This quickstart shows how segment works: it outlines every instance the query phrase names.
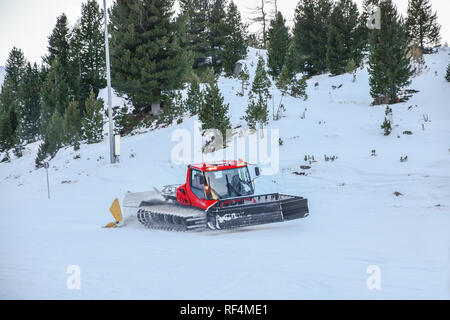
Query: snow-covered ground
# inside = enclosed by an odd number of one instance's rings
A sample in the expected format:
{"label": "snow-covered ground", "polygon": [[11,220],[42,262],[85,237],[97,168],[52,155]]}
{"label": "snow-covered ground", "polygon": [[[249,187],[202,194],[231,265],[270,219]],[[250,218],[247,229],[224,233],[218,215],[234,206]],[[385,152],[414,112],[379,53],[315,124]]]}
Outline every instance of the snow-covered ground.
{"label": "snow-covered ground", "polygon": [[[75,153],[72,148],[61,150],[51,162],[49,171],[51,199],[47,199],[45,169],[33,169],[38,144],[28,145],[24,157],[0,165],[0,298],[41,299],[115,298],[134,299],[342,299],[450,299],[450,85],[443,77],[449,59],[447,47],[443,47],[438,54],[426,55],[427,70],[413,80],[410,88],[420,90],[408,102],[392,105],[395,128],[390,136],[383,136],[380,126],[384,118],[385,106],[370,107],[367,69],[358,70],[356,83],[351,82],[351,75],[332,77],[321,75],[308,81],[308,101],[285,97],[286,117],[269,125],[269,129],[279,129],[281,139],[279,173],[258,178],[257,193],[278,192],[306,196],[309,200],[310,216],[305,219],[226,232],[182,233],[147,230],[131,219],[123,229],[104,229],[100,227],[112,220],[107,209],[115,197],[121,199],[127,191],[142,191],[184,181],[186,168],[171,162],[171,152],[176,143],[170,139],[175,129],[193,131],[195,118],[187,119],[181,124],[139,135],[122,138],[120,164],[109,165],[109,144],[84,145]],[[247,98],[235,96],[241,85],[236,80],[220,78],[220,88],[230,106],[233,126],[245,123],[239,118],[244,114]],[[69,290],[66,285],[69,276],[66,272],[70,265],[80,266],[81,290]],[[381,288],[370,290],[366,284],[373,270],[379,270]],[[256,67],[257,55],[265,52],[250,49],[248,61],[252,74]],[[305,155],[315,155],[311,170],[302,170]],[[324,154],[339,156],[334,162],[324,162]],[[305,171],[308,175],[295,175],[294,171]],[[408,162],[399,162],[403,156],[408,156]],[[275,90],[275,103],[281,95]],[[300,119],[306,107],[305,119]],[[371,150],[376,150],[376,156],[371,156]],[[403,134],[408,129],[413,135]]]}

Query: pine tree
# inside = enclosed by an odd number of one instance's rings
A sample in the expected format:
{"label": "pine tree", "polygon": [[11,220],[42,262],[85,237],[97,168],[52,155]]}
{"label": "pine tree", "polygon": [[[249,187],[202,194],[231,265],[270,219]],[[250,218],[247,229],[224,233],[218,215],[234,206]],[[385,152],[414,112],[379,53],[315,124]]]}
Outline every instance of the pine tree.
{"label": "pine tree", "polygon": [[58,110],[55,110],[52,116],[48,131],[46,137],[46,139],[48,142],[47,154],[53,158],[56,154],[59,149],[63,146],[64,140],[64,132],[63,119]]}
{"label": "pine tree", "polygon": [[356,80],[356,74],[357,66],[353,58],[349,60],[346,67],[345,68],[345,72],[348,73],[352,73],[353,76],[352,81],[353,82],[357,81]]}
{"label": "pine tree", "polygon": [[307,90],[307,83],[306,81],[307,77],[305,76],[298,77],[296,76],[292,81],[290,92],[291,96],[298,98],[302,98],[307,99],[306,88]]}
{"label": "pine tree", "polygon": [[21,123],[19,122],[17,127],[15,136],[14,137],[14,147],[13,152],[15,156],[19,158],[23,156],[23,151],[25,148],[26,141],[25,140],[23,137],[24,137],[23,129]]}
{"label": "pine tree", "polygon": [[353,0],[339,0],[334,7],[331,14],[328,33],[327,56],[327,67],[333,75],[338,75],[345,72],[345,68],[352,58],[355,63],[359,64],[362,59],[363,55],[362,53],[364,41],[360,38],[361,34],[360,29],[361,27],[359,17],[358,9]]}
{"label": "pine tree", "polygon": [[300,59],[298,51],[297,52],[295,41],[291,40],[287,51],[283,67],[282,68],[279,80],[284,79],[284,81],[289,81],[294,78],[299,69]]}
{"label": "pine tree", "polygon": [[264,59],[260,56],[258,63],[253,82],[251,90],[249,94],[249,104],[246,111],[245,119],[249,128],[255,129],[257,124],[259,124],[261,129],[262,129],[264,125],[268,123],[268,109],[267,104],[271,96],[269,90],[271,86],[271,82],[267,75],[265,68],[265,64]]}
{"label": "pine tree", "polygon": [[45,159],[49,157],[52,158],[56,155],[57,151],[63,146],[64,142],[64,128],[63,119],[58,110],[56,108],[52,115],[46,132],[43,136],[43,141],[39,147],[38,153],[35,161],[36,167],[40,167]]}
{"label": "pine tree", "polygon": [[13,147],[18,142],[22,140],[22,130],[17,130],[20,125],[20,117],[24,109],[24,104],[22,99],[20,90],[22,85],[23,78],[25,73],[26,63],[23,53],[20,49],[14,47],[9,54],[5,67],[6,74],[2,86],[0,96],[0,128],[0,149],[5,151]]}
{"label": "pine tree", "polygon": [[221,69],[223,60],[223,48],[225,47],[227,32],[227,28],[225,20],[226,18],[226,13],[225,9],[226,5],[226,0],[210,0],[209,13],[209,36],[210,54],[212,58],[213,67],[217,71]]}
{"label": "pine tree", "polygon": [[271,86],[271,83],[266,71],[265,66],[265,62],[263,58],[259,56],[257,67],[255,72],[255,76],[253,80],[251,91],[254,95],[259,95],[263,96],[266,101],[271,98],[271,94],[270,94],[269,90]]}
{"label": "pine tree", "polygon": [[448,66],[449,67],[447,67],[445,79],[449,82],[450,82],[450,62]]}
{"label": "pine tree", "polygon": [[287,94],[297,98],[302,97],[306,99],[307,97],[306,91],[307,87],[306,76],[301,76],[290,71],[287,63],[283,67],[279,80],[277,84],[278,89],[282,91],[283,96]]}
{"label": "pine tree", "polygon": [[210,52],[209,41],[209,26],[208,14],[209,10],[209,0],[180,0],[181,15],[181,19],[180,23],[185,23],[185,38],[182,42],[186,48],[192,52],[194,56],[194,67],[208,57]]}
{"label": "pine tree", "polygon": [[245,64],[243,68],[240,73],[239,72],[238,78],[241,82],[241,93],[238,95],[243,96],[244,96],[246,90],[249,84],[249,81],[250,77],[248,68],[246,64]]}
{"label": "pine tree", "polygon": [[256,97],[250,94],[250,98],[249,103],[247,107],[245,116],[243,118],[246,122],[248,127],[251,129],[256,129],[258,123],[263,130],[264,125],[268,123],[268,110],[267,105],[260,95]]}
{"label": "pine tree", "polygon": [[41,109],[41,95],[40,91],[41,89],[40,72],[36,63],[32,66],[29,62],[25,70],[20,90],[20,95],[23,102],[23,106],[20,117],[20,121],[22,130],[22,139],[28,142],[32,142],[36,141],[39,135],[39,127],[40,123],[39,120]]}
{"label": "pine tree", "polygon": [[17,99],[20,97],[19,93],[22,80],[24,75],[27,63],[24,56],[22,50],[15,47],[13,47],[8,56],[5,67],[5,77],[2,86],[2,96],[4,90],[10,90]]}
{"label": "pine tree", "polygon": [[48,147],[48,143],[45,139],[39,146],[38,151],[36,155],[36,159],[34,161],[36,168],[40,168],[41,167],[48,156],[47,151]]}
{"label": "pine tree", "polygon": [[[67,18],[65,14],[62,14],[57,20],[56,24],[51,34],[48,38],[49,39],[48,48],[48,54],[44,57],[45,75],[49,73],[49,69],[58,64],[58,80],[66,82],[68,93],[68,101],[75,98],[79,95],[79,83],[78,70],[75,70],[73,65],[71,62],[71,58],[70,39],[72,35],[70,31]],[[58,110],[63,115],[65,110]]]}
{"label": "pine tree", "polygon": [[185,102],[186,107],[188,111],[189,111],[191,115],[195,115],[198,114],[200,108],[203,102],[203,95],[200,88],[200,85],[198,77],[195,74],[189,86],[187,94],[187,98]]}
{"label": "pine tree", "polygon": [[[224,145],[226,138],[226,131],[231,128],[230,119],[228,115],[229,105],[224,103],[224,99],[220,92],[217,84],[217,80],[214,76],[212,81],[207,82],[204,92],[204,97],[203,102],[199,111],[199,119],[202,124],[202,130],[205,131],[209,129],[215,129],[219,131],[222,135]],[[213,71],[209,69],[209,73],[213,75]]]}
{"label": "pine tree", "polygon": [[409,49],[409,41],[403,24],[391,0],[384,0],[380,2],[381,20],[381,29],[376,29],[371,31],[370,42],[369,69],[370,78],[369,80],[371,96],[375,99],[374,104],[399,102],[399,93],[402,88],[409,85],[412,72],[410,68],[410,59],[406,57]]}
{"label": "pine tree", "polygon": [[70,56],[73,70],[80,82],[79,94],[78,99],[84,102],[92,90],[97,98],[99,90],[106,86],[105,71],[105,52],[103,26],[103,10],[100,9],[96,0],[89,0],[82,4],[81,13],[81,17],[73,31],[73,35],[70,42],[71,47]]}
{"label": "pine tree", "polygon": [[247,42],[245,37],[246,33],[246,26],[242,23],[242,19],[238,9],[232,0],[228,7],[225,20],[226,34],[224,46],[223,56],[223,60],[224,70],[227,74],[232,74],[234,66],[237,61],[246,57],[247,53]]}
{"label": "pine tree", "polygon": [[135,129],[139,122],[137,117],[131,112],[126,104],[123,105],[123,106],[119,108],[115,114],[113,119],[114,121],[114,129],[116,134],[120,134],[120,136],[125,136],[130,134]]}
{"label": "pine tree", "polygon": [[182,123],[183,119],[182,118],[186,111],[186,106],[181,93],[179,90],[172,90],[174,91],[164,92],[164,100],[165,102],[163,111],[160,116],[159,123],[165,125],[163,126],[171,125],[174,120],[176,120],[178,124]]}
{"label": "pine tree", "polygon": [[147,112],[151,110],[151,104],[160,104],[163,91],[169,91],[182,88],[188,70],[191,64],[190,55],[182,50],[178,36],[178,27],[172,19],[173,13],[173,0],[119,0],[114,3],[111,12],[111,61],[113,85],[120,94],[125,94],[132,103],[137,111]]}
{"label": "pine tree", "polygon": [[45,139],[44,142],[39,145],[38,150],[35,161],[35,164],[36,168],[39,168],[43,166],[43,163],[46,158],[47,158],[47,154],[46,150],[48,149],[48,143],[45,142]]}
{"label": "pine tree", "polygon": [[52,117],[55,110],[58,110],[59,115],[64,115],[69,104],[70,99],[69,86],[64,75],[63,66],[60,64],[58,59],[54,59],[52,63],[53,63],[47,73],[45,81],[42,85],[41,96],[42,94],[42,104],[40,120],[40,130],[42,135],[46,134]]}
{"label": "pine tree", "polygon": [[64,116],[63,126],[64,130],[64,141],[68,144],[74,146],[75,150],[79,149],[80,142],[81,136],[81,123],[79,105],[78,101],[72,100],[69,105]]}
{"label": "pine tree", "polygon": [[406,27],[408,33],[413,43],[417,44],[424,51],[427,45],[439,45],[440,39],[440,26],[437,22],[437,12],[433,13],[429,0],[409,0],[407,12]]}
{"label": "pine tree", "polygon": [[69,64],[69,60],[70,44],[69,46],[70,30],[68,24],[67,16],[63,13],[62,15],[57,18],[57,21],[52,33],[48,38],[49,41],[48,46],[48,55],[44,56],[44,61],[49,68],[52,65],[56,59],[61,64],[64,75],[66,77],[68,76],[70,67]]}
{"label": "pine tree", "polygon": [[299,59],[299,65],[296,71],[306,72],[310,75],[314,75],[326,71],[326,57],[328,37],[328,22],[332,6],[330,0],[300,0],[295,11],[295,23],[293,31],[295,44]]}
{"label": "pine tree", "polygon": [[104,102],[103,104],[103,100],[95,98],[95,95],[92,91],[91,93],[85,102],[85,107],[86,109],[85,114],[81,121],[82,135],[83,138],[86,139],[88,144],[97,143],[103,141],[103,127],[104,123],[103,112],[102,113]]}
{"label": "pine tree", "polygon": [[5,107],[4,105],[0,103],[0,151],[7,151],[13,147],[16,141],[15,132],[18,126],[18,123],[16,114],[12,108]]}
{"label": "pine tree", "polygon": [[285,59],[289,46],[290,41],[289,30],[287,26],[284,18],[280,12],[278,12],[275,19],[271,21],[269,32],[268,31],[269,47],[267,52],[268,54],[268,61],[267,65],[269,70],[269,74],[274,78],[278,78],[284,65]]}

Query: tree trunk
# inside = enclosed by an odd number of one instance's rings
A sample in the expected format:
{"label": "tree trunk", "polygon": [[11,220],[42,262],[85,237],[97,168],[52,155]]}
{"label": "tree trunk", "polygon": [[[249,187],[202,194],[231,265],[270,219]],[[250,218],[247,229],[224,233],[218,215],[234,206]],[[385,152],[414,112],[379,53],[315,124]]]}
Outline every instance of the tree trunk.
{"label": "tree trunk", "polygon": [[151,108],[151,114],[156,116],[157,114],[158,116],[161,112],[161,107],[160,102],[155,102],[157,103],[152,103]]}

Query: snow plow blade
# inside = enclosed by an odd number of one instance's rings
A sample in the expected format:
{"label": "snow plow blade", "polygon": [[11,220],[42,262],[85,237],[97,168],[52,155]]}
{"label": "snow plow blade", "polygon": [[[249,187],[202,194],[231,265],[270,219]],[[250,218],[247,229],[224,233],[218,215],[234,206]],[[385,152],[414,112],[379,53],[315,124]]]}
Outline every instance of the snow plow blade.
{"label": "snow plow blade", "polygon": [[297,196],[285,195],[274,193],[276,194],[269,194],[253,196],[247,196],[234,198],[222,199],[217,202],[207,210],[207,219],[209,228],[214,229],[232,229],[244,227],[272,223],[287,221],[307,217],[309,214],[307,199]]}

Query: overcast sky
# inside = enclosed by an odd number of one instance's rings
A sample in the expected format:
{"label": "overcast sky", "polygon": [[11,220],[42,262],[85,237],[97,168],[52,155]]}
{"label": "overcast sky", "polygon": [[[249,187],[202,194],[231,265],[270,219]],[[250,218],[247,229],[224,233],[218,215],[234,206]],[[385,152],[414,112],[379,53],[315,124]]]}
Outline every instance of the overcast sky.
{"label": "overcast sky", "polygon": [[[0,65],[4,65],[10,50],[15,46],[23,50],[26,58],[32,62],[40,63],[42,55],[46,54],[48,36],[51,32],[56,22],[56,18],[64,12],[68,17],[70,24],[73,25],[80,15],[81,5],[85,0],[0,0]],[[446,42],[450,43],[450,0],[431,0],[432,5],[434,10],[438,11],[438,18],[441,25],[442,43]],[[278,0],[278,7],[291,25],[294,17],[294,11],[298,0]],[[250,9],[257,4],[261,0],[234,0],[240,9],[244,19],[250,17]],[[405,14],[408,2],[408,0],[394,0],[400,13]],[[108,5],[112,4],[113,0],[107,0]],[[98,0],[102,7],[103,5],[103,0]],[[355,0],[359,5],[363,0]]]}

